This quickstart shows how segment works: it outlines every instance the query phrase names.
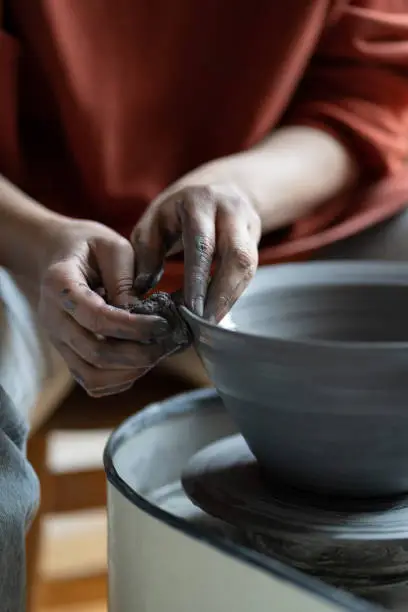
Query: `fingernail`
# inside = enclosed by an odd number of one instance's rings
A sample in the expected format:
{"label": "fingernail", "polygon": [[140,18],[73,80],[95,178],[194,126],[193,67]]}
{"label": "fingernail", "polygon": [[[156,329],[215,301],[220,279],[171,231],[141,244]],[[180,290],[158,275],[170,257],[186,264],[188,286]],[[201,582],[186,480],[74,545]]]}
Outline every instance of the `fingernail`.
{"label": "fingernail", "polygon": [[142,295],[146,293],[157,285],[161,278],[164,270],[161,270],[157,273],[141,274],[136,277],[134,284],[134,289],[137,294],[142,294]]}
{"label": "fingernail", "polygon": [[141,274],[139,275],[138,275],[134,282],[134,290],[138,293],[145,293],[152,287],[154,276],[153,274]]}

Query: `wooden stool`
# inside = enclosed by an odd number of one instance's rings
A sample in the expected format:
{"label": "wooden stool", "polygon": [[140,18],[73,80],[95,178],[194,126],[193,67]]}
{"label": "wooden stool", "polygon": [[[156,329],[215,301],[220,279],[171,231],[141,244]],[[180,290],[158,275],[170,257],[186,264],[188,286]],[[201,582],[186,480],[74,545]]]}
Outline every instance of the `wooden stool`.
{"label": "wooden stool", "polygon": [[28,456],[40,479],[42,494],[40,509],[27,537],[27,612],[36,612],[39,600],[46,606],[88,602],[101,597],[101,592],[106,594],[106,571],[102,575],[84,576],[79,579],[57,579],[45,582],[41,578],[39,572],[39,563],[43,518],[48,513],[58,514],[106,506],[106,488],[105,475],[102,469],[52,473],[47,464],[49,438],[52,432],[63,431],[112,430],[127,417],[141,409],[150,403],[163,400],[173,395],[192,389],[192,385],[180,377],[167,375],[154,370],[137,382],[132,390],[117,396],[111,396],[98,399],[90,398],[78,385],[65,400],[60,407],[30,438],[28,446]]}

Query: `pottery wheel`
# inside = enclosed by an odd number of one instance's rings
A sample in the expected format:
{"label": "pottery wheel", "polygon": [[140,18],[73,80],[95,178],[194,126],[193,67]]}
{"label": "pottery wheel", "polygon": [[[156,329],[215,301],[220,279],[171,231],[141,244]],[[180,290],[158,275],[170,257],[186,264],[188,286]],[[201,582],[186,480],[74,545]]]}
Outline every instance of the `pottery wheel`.
{"label": "pottery wheel", "polygon": [[338,539],[408,539],[408,498],[374,500],[345,500],[341,498],[323,498],[290,489],[280,483],[266,479],[241,435],[235,435],[216,442],[195,454],[183,472],[182,481],[186,493],[194,503],[210,514],[246,528],[253,527],[269,535],[275,532],[281,536],[285,533],[324,535]]}
{"label": "pottery wheel", "polygon": [[236,434],[211,444],[191,458],[182,474],[182,483],[185,491],[193,503],[209,514],[239,529],[251,548],[320,578],[335,586],[349,590],[378,602],[388,602],[390,593],[400,588],[405,599],[408,586],[408,498],[373,500],[346,500],[338,498],[323,498],[297,491],[266,478],[242,437]]}

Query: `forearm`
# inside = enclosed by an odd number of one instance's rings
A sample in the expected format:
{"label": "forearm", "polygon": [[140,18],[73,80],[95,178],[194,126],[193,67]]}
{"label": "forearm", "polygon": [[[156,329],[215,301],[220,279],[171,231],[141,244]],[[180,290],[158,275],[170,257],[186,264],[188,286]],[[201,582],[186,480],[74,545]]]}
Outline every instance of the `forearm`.
{"label": "forearm", "polygon": [[40,266],[49,248],[53,233],[61,217],[49,211],[34,201],[4,178],[0,176],[0,266],[8,268],[12,273],[30,278],[37,278]]}
{"label": "forearm", "polygon": [[328,134],[309,127],[290,127],[278,130],[252,150],[216,162],[216,180],[222,180],[223,168],[227,179],[242,187],[243,191],[249,195],[261,218],[263,233],[282,227],[306,215],[329,198],[352,186],[357,176],[356,164],[344,146]]}

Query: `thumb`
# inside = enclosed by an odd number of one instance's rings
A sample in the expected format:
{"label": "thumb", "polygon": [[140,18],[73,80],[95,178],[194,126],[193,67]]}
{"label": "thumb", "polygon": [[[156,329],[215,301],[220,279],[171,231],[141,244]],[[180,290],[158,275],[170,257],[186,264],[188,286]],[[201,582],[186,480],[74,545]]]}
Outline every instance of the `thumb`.
{"label": "thumb", "polygon": [[135,255],[136,267],[136,277],[134,283],[134,290],[137,295],[144,295],[158,283],[163,273],[163,269],[166,252],[158,224],[153,221],[152,223],[144,222],[135,227],[132,233],[131,240]]}
{"label": "thumb", "polygon": [[107,295],[107,299],[108,303],[118,307],[130,305],[133,293],[134,268],[135,269],[133,248],[130,242],[124,238],[118,236],[113,240],[102,240],[96,242],[94,251],[97,261],[102,282]]}

